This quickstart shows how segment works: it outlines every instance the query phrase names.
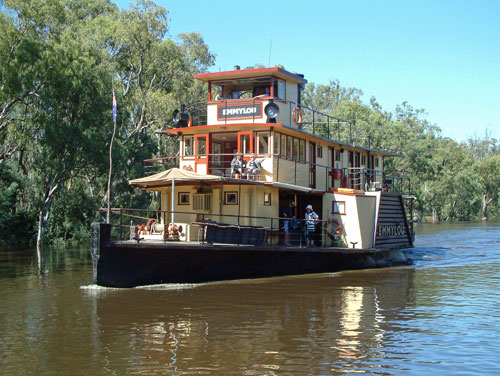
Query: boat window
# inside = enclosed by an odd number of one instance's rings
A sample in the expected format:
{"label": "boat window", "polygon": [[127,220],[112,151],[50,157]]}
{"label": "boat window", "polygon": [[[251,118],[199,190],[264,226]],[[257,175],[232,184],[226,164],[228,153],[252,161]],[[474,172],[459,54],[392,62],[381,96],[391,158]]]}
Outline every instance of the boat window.
{"label": "boat window", "polygon": [[366,165],[366,157],[367,156],[363,155],[361,157],[361,165]]}
{"label": "boat window", "polygon": [[375,167],[379,167],[379,158],[377,158],[379,157],[375,158]]}
{"label": "boat window", "polygon": [[305,140],[301,139],[299,143],[299,157],[300,161],[306,162],[305,149]]}
{"label": "boat window", "polygon": [[317,148],[317,156],[318,158],[322,158],[323,156],[323,147],[318,145]]}
{"label": "boat window", "polygon": [[273,138],[274,147],[273,152],[275,154],[280,154],[280,134],[278,133],[274,133]]}
{"label": "boat window", "polygon": [[341,159],[341,154],[340,150],[335,150],[335,161],[340,161]]}
{"label": "boat window", "polygon": [[193,141],[194,137],[192,136],[184,136],[184,155],[187,156],[191,156],[194,154],[193,145]]}
{"label": "boat window", "polygon": [[293,157],[294,159],[298,159],[299,155],[299,139],[295,138],[293,140]]}
{"label": "boat window", "polygon": [[241,134],[240,137],[240,148],[239,152],[244,153],[242,154],[247,154],[251,153],[250,146],[250,134]]}
{"label": "boat window", "polygon": [[227,192],[224,192],[224,205],[238,205],[238,192],[236,191],[231,191]]}
{"label": "boat window", "polygon": [[269,132],[260,132],[258,133],[257,134],[257,146],[258,144],[257,150],[257,154],[268,154],[269,152]]}
{"label": "boat window", "polygon": [[289,136],[287,138],[287,151],[286,155],[288,158],[292,158],[292,138],[293,137]]}
{"label": "boat window", "polygon": [[199,137],[197,140],[197,155],[205,155],[206,153],[206,137]]}
{"label": "boat window", "polygon": [[278,98],[285,100],[286,98],[286,86],[285,81],[279,80],[278,87]]}
{"label": "boat window", "polygon": [[271,192],[264,192],[264,205],[267,206],[271,206]]}
{"label": "boat window", "polygon": [[178,195],[178,205],[189,205],[190,203],[190,196],[189,192],[179,192]]}
{"label": "boat window", "polygon": [[282,156],[286,156],[286,135],[281,134],[281,154]]}
{"label": "boat window", "polygon": [[332,201],[332,214],[345,214],[345,202],[343,201]]}

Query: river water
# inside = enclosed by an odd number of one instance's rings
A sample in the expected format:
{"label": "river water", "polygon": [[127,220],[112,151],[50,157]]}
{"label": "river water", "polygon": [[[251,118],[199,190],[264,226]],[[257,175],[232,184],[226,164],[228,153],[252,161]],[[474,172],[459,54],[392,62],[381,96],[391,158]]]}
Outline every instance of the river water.
{"label": "river water", "polygon": [[109,289],[92,285],[92,268],[88,250],[45,250],[45,263],[40,265],[35,250],[0,250],[0,374],[5,375],[340,375],[355,373],[375,375],[499,375],[500,368],[500,222],[421,225],[417,227],[417,247],[406,254],[415,261],[412,266],[313,275],[212,283],[196,285],[166,285],[133,289]]}

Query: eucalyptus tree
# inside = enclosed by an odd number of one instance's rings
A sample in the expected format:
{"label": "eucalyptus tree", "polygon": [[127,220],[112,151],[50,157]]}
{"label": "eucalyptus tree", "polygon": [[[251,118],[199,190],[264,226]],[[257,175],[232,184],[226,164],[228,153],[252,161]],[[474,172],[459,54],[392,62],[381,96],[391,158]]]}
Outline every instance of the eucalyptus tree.
{"label": "eucalyptus tree", "polygon": [[2,5],[2,34],[4,38],[0,47],[0,54],[7,57],[6,71],[2,68],[2,80],[1,95],[3,114],[0,136],[4,142],[2,155],[16,161],[24,176],[25,186],[15,206],[28,206],[38,213],[37,245],[40,246],[46,229],[55,197],[73,179],[80,177],[89,166],[95,166],[101,163],[98,151],[105,143],[99,133],[106,112],[104,96],[109,64],[108,55],[102,51],[97,40],[90,37],[100,16],[118,11],[107,1],[103,0],[35,1],[4,1]]}
{"label": "eucalyptus tree", "polygon": [[168,37],[169,23],[169,15],[167,10],[151,1],[141,0],[120,12],[117,18],[113,19],[114,38],[110,46],[114,72],[113,76],[118,105],[118,121],[117,146],[114,156],[117,166],[113,175],[112,190],[115,194],[115,201],[127,205],[134,205],[135,198],[126,178],[141,176],[145,173],[143,159],[161,156],[159,149],[160,142],[165,146],[162,151],[175,156],[178,146],[172,138],[160,141],[159,135],[165,129],[171,127],[171,114],[182,102],[189,103],[204,99],[201,83],[196,83],[193,77],[195,73],[205,72],[213,63],[215,57],[198,33],[179,34],[175,40]]}
{"label": "eucalyptus tree", "polygon": [[479,177],[480,190],[481,194],[481,216],[483,220],[488,220],[490,206],[493,206],[496,210],[496,214],[497,216],[500,205],[500,154],[498,154],[481,160],[477,162],[477,173]]}

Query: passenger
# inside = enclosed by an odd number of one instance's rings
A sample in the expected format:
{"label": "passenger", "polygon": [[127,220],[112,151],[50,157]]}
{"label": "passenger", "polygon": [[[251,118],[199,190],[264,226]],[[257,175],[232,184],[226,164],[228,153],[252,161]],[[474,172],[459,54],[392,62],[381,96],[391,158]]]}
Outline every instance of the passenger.
{"label": "passenger", "polygon": [[239,178],[244,175],[243,174],[243,170],[245,167],[245,162],[242,157],[242,153],[238,153],[233,159],[231,163],[231,173],[234,178],[235,174],[237,178]]}
{"label": "passenger", "polygon": [[252,155],[251,160],[248,162],[247,167],[247,176],[248,180],[253,180],[253,181],[257,180],[257,175],[261,172],[260,161],[257,160],[255,155]]}
{"label": "passenger", "polygon": [[309,245],[313,245],[312,235],[315,231],[315,225],[319,222],[319,218],[317,214],[313,211],[313,209],[311,205],[307,205],[306,209],[305,220],[305,240],[306,246]]}
{"label": "passenger", "polygon": [[285,234],[285,240],[284,238],[285,245],[290,245],[290,238],[289,240],[290,235],[289,233],[290,229],[291,221],[294,217],[293,209],[294,207],[294,202],[290,201],[287,205],[283,206],[280,211],[280,217],[285,218],[290,218],[290,220],[284,220],[283,225],[283,231]]}
{"label": "passenger", "polygon": [[215,98],[216,101],[219,101],[224,100],[222,89],[219,89]]}

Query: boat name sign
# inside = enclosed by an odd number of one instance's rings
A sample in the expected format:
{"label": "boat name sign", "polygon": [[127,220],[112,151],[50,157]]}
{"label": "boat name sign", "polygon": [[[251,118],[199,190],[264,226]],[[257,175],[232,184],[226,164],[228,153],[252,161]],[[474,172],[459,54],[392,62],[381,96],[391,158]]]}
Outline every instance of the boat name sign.
{"label": "boat name sign", "polygon": [[377,231],[377,236],[397,237],[399,236],[406,235],[406,229],[405,227],[402,223],[398,225],[379,225]]}
{"label": "boat name sign", "polygon": [[218,119],[238,119],[258,117],[262,116],[262,103],[255,103],[251,104],[225,105],[218,105]]}

